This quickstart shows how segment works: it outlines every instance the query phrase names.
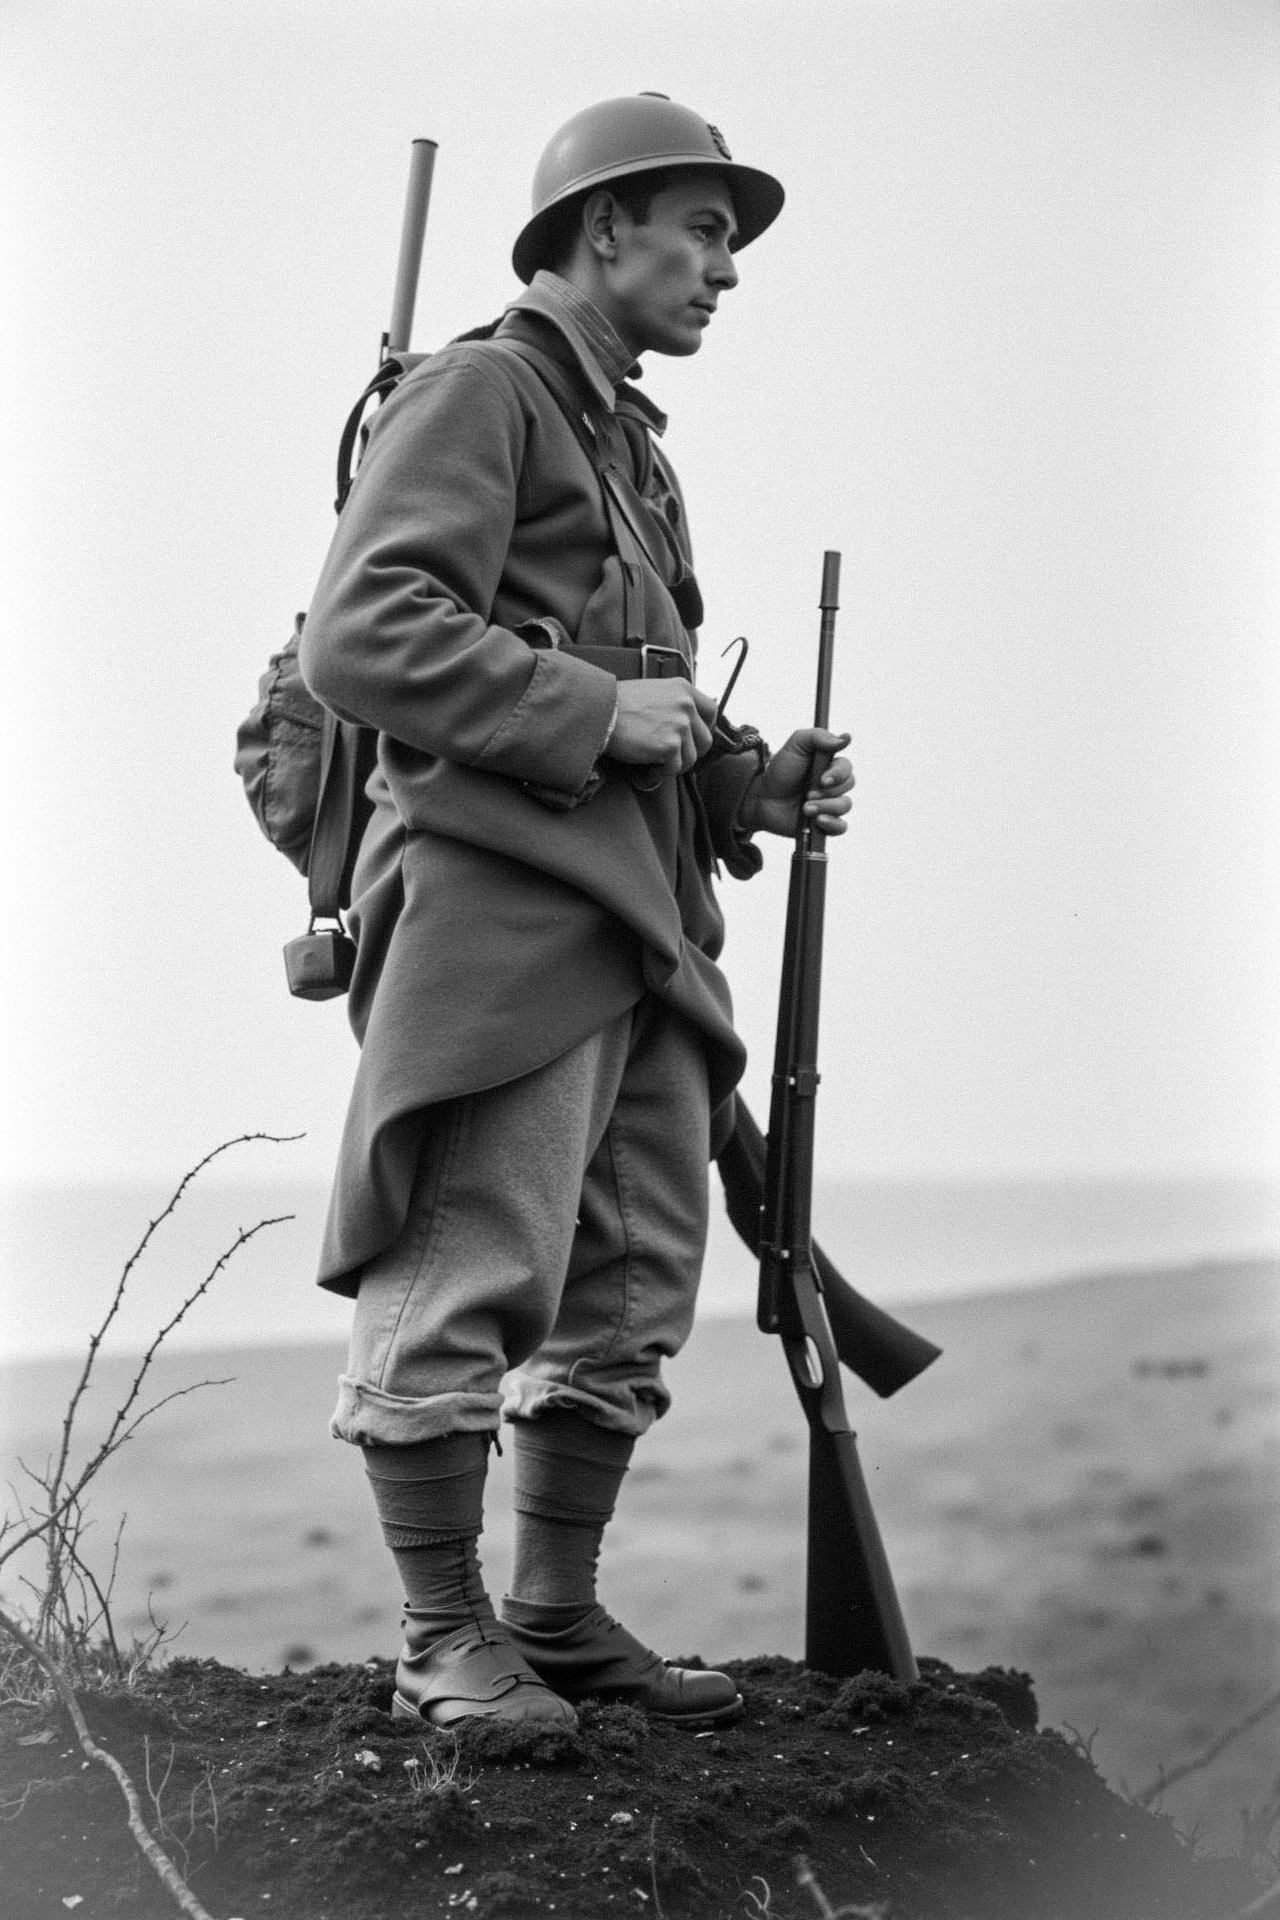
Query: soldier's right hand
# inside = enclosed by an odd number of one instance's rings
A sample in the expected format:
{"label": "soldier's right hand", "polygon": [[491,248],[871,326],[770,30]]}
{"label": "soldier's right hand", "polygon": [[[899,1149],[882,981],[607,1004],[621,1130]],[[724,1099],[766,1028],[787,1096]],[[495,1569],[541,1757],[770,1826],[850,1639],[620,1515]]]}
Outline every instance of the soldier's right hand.
{"label": "soldier's right hand", "polygon": [[716,699],[681,678],[618,682],[617,722],[606,755],[625,764],[655,766],[668,773],[688,772],[711,746],[711,727],[716,711]]}

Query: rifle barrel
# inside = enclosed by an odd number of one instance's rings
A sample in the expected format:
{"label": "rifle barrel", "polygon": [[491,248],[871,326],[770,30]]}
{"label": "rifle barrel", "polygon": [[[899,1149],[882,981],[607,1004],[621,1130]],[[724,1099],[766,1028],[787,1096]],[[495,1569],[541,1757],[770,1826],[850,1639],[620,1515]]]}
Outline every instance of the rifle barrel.
{"label": "rifle barrel", "polygon": [[814,725],[824,729],[828,728],[834,653],[835,616],[839,603],[838,599],[841,555],[837,550],[826,550],[824,554],[820,600],[821,618],[818,674]]}
{"label": "rifle barrel", "polygon": [[408,350],[410,343],[437,142],[417,137],[413,142],[390,324],[388,329],[386,351],[392,355]]}
{"label": "rifle barrel", "polygon": [[[761,1215],[761,1259],[756,1322],[766,1332],[794,1331],[795,1311],[790,1280],[799,1262],[811,1264],[811,1196],[826,866],[825,835],[801,812],[792,857]],[[815,725],[825,728],[830,700],[841,554],[829,549],[824,553],[820,599],[821,619]],[[817,752],[810,780],[820,779],[831,755]]]}

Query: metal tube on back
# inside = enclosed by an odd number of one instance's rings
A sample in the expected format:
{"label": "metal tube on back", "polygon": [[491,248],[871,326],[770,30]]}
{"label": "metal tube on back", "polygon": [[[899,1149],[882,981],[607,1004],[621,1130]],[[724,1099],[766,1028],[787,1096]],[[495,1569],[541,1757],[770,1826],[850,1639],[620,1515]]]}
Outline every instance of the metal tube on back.
{"label": "metal tube on back", "polygon": [[391,317],[387,338],[387,352],[393,355],[407,350],[410,344],[426,222],[437,143],[427,138],[416,138],[413,143]]}

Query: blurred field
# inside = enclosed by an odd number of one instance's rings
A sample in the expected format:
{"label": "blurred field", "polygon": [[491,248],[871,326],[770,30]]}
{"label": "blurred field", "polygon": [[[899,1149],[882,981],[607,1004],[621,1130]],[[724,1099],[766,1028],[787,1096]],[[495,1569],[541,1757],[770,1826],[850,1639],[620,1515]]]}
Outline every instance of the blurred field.
{"label": "blurred field", "polygon": [[[1280,1267],[1256,1263],[1107,1276],[1031,1290],[912,1305],[906,1317],[946,1348],[936,1366],[887,1404],[847,1381],[861,1452],[916,1649],[970,1669],[994,1662],[1032,1671],[1046,1721],[1097,1734],[1093,1755],[1112,1784],[1135,1789],[1196,1754],[1280,1685]],[[177,1649],[256,1668],[393,1651],[399,1596],[354,1453],[325,1434],[341,1351],[314,1346],[175,1355],[155,1367],[157,1394],[201,1377],[234,1378],[168,1406],[105,1473],[94,1508],[104,1558],[116,1515],[128,1512],[115,1611],[126,1632],[145,1626],[147,1601],[180,1632]],[[805,1432],[779,1347],[744,1320],[706,1319],[671,1370],[675,1408],[638,1450],[604,1554],[603,1597],[662,1650],[717,1656],[802,1652]],[[1179,1823],[1229,1845],[1240,1808],[1260,1803],[1280,1772],[1280,1713],[1166,1798]],[[73,1369],[66,1360],[40,1360],[0,1371],[6,1458],[41,1459],[53,1438]],[[484,1556],[494,1593],[504,1590],[510,1559],[509,1460],[494,1462]],[[109,1411],[132,1369],[118,1356],[103,1362],[93,1407]]]}

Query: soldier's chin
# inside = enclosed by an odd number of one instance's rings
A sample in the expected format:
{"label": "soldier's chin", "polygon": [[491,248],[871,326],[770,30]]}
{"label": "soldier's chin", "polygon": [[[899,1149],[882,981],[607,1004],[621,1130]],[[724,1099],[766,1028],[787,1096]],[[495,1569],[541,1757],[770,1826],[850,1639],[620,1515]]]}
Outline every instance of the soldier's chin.
{"label": "soldier's chin", "polygon": [[662,354],[673,357],[690,357],[699,351],[703,343],[703,328],[695,323],[691,326],[680,326],[671,328],[660,341],[654,341],[654,350]]}

